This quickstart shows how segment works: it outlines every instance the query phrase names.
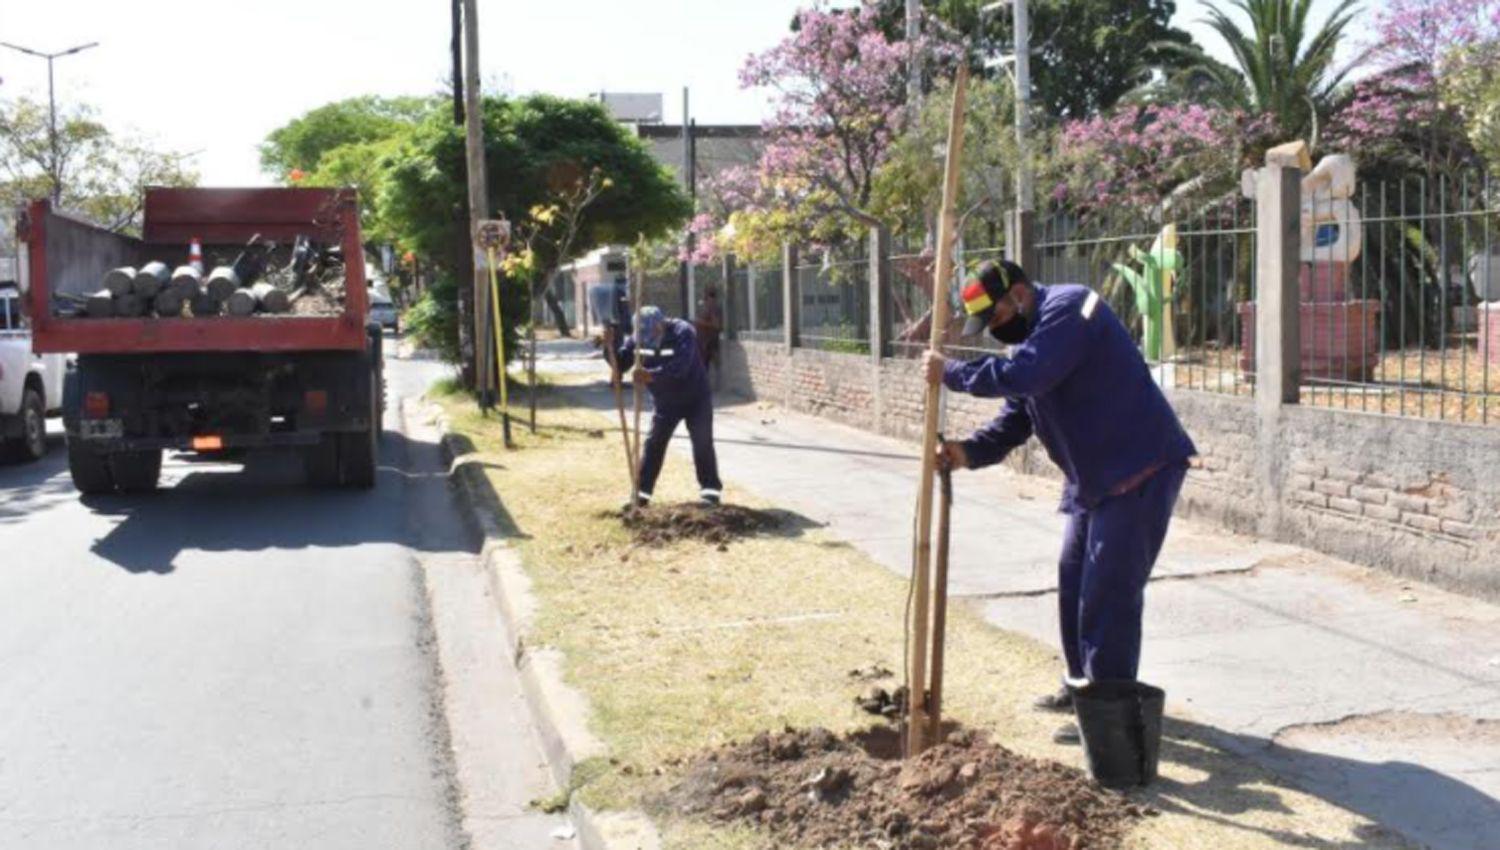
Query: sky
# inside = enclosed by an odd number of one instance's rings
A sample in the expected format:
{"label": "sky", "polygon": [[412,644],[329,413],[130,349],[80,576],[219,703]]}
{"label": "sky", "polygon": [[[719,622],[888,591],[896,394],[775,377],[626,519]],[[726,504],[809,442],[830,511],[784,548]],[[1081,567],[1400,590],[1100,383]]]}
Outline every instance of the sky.
{"label": "sky", "polygon": [[[191,153],[205,186],[265,185],[255,147],[268,133],[304,111],[333,100],[363,94],[427,94],[438,90],[449,70],[449,3],[439,0],[0,0],[0,40],[50,53],[94,41],[100,46],[55,61],[58,104],[83,102],[97,107],[108,127],[150,140],[166,149]],[[519,93],[539,91],[574,97],[602,90],[664,93],[667,122],[680,121],[682,88],[690,88],[690,114],[701,123],[757,123],[767,110],[764,92],[739,90],[737,72],[745,56],[778,40],[800,0],[479,0],[480,60],[487,86]],[[0,47],[0,97],[47,98],[46,62]],[[1205,14],[1203,0],[1180,0],[1176,23],[1191,30],[1212,53],[1224,56],[1223,43],[1196,22]],[[1337,0],[1315,0],[1314,19],[1320,19]]]}

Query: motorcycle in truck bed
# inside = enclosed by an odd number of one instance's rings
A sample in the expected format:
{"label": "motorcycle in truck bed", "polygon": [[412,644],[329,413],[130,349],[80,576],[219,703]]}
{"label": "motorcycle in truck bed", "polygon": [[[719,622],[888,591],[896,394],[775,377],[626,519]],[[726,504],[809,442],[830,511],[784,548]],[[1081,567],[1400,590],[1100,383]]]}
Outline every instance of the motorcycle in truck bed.
{"label": "motorcycle in truck bed", "polygon": [[246,449],[277,448],[301,452],[309,482],[318,486],[373,487],[383,401],[382,336],[370,323],[357,206],[353,191],[328,189],[151,189],[145,190],[142,238],[113,233],[54,209],[46,199],[32,202],[19,220],[21,284],[28,300],[36,352],[76,352],[76,364],[66,375],[62,400],[69,466],[75,486],[85,494],[154,489],[165,449],[231,457]]}

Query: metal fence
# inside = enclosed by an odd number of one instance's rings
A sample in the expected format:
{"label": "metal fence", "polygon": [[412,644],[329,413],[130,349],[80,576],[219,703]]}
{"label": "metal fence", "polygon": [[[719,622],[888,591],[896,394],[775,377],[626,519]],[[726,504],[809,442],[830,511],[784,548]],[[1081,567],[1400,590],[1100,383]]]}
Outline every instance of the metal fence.
{"label": "metal fence", "polygon": [[1108,220],[1074,215],[1061,208],[1040,215],[1036,278],[1043,283],[1080,283],[1096,290],[1131,332],[1156,377],[1163,386],[1248,395],[1253,389],[1253,307],[1255,295],[1255,214],[1253,202],[1235,193],[1178,212],[1164,206],[1142,211],[1132,219],[1115,214]]}
{"label": "metal fence", "polygon": [[831,351],[868,354],[869,350],[870,330],[870,292],[869,261],[857,250],[836,251],[830,250],[815,258],[817,262],[798,266],[796,270],[800,303],[799,341],[805,347]]}
{"label": "metal fence", "polygon": [[734,314],[740,338],[753,341],[778,342],[782,340],[785,332],[785,321],[782,270],[778,265],[750,265],[745,268],[745,282],[743,286],[745,307],[743,311],[737,309]]}
{"label": "metal fence", "polygon": [[1304,226],[1304,261],[1301,284],[1303,403],[1378,413],[1488,424],[1500,410],[1500,338],[1500,260],[1495,243],[1498,198],[1488,175],[1438,176],[1365,183],[1344,199],[1327,192],[1312,199],[1313,227]]}
{"label": "metal fence", "polygon": [[[1299,298],[1301,403],[1393,415],[1489,424],[1500,408],[1500,194],[1488,174],[1364,183],[1352,191],[1323,188],[1303,200]],[[1162,386],[1248,396],[1255,389],[1257,243],[1255,202],[1235,193],[1134,212],[1043,209],[1037,215],[1033,278],[1042,283],[1081,283],[1097,291],[1132,334]],[[871,341],[871,263],[858,253],[867,240],[841,254],[811,258],[792,269],[800,310],[796,339],[804,347],[869,354]],[[914,357],[927,348],[930,333],[933,260],[931,254],[895,250],[888,258],[890,315],[885,356]],[[731,316],[742,339],[778,342],[786,340],[783,269],[778,265],[738,268]],[[960,246],[945,308],[958,315],[960,283],[984,261],[1002,256],[1000,246]],[[960,339],[954,321],[944,347],[953,356],[976,357],[1001,351],[990,338]]]}

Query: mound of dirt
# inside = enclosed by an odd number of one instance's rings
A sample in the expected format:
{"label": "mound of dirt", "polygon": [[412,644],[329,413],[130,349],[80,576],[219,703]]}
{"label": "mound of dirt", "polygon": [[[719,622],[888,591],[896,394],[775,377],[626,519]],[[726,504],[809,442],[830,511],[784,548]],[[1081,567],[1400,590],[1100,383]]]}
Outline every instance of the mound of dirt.
{"label": "mound of dirt", "polygon": [[622,515],[625,526],[631,530],[637,543],[650,546],[664,546],[680,540],[697,540],[722,546],[735,540],[777,527],[780,520],[773,514],[735,505],[709,506],[693,503],[628,508]]}
{"label": "mound of dirt", "polygon": [[1022,757],[988,741],[983,735],[961,730],[951,733],[945,743],[908,762],[893,760],[895,734],[887,727],[842,739],[822,728],[761,734],[747,743],[724,746],[691,763],[687,776],[669,791],[662,803],[678,814],[721,821],[748,821],[775,834],[778,847],[854,847],[899,850],[1104,850],[1117,847],[1132,821],[1152,812],[1094,784],[1084,773],[1061,765]]}

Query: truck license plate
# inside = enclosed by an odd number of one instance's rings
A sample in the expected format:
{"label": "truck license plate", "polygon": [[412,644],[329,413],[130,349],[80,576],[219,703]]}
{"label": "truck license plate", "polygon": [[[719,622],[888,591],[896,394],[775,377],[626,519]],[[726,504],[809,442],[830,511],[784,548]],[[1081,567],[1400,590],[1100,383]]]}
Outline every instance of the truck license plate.
{"label": "truck license plate", "polygon": [[105,419],[101,420],[80,420],[80,434],[85,439],[118,439],[123,437],[123,421],[119,419]]}

